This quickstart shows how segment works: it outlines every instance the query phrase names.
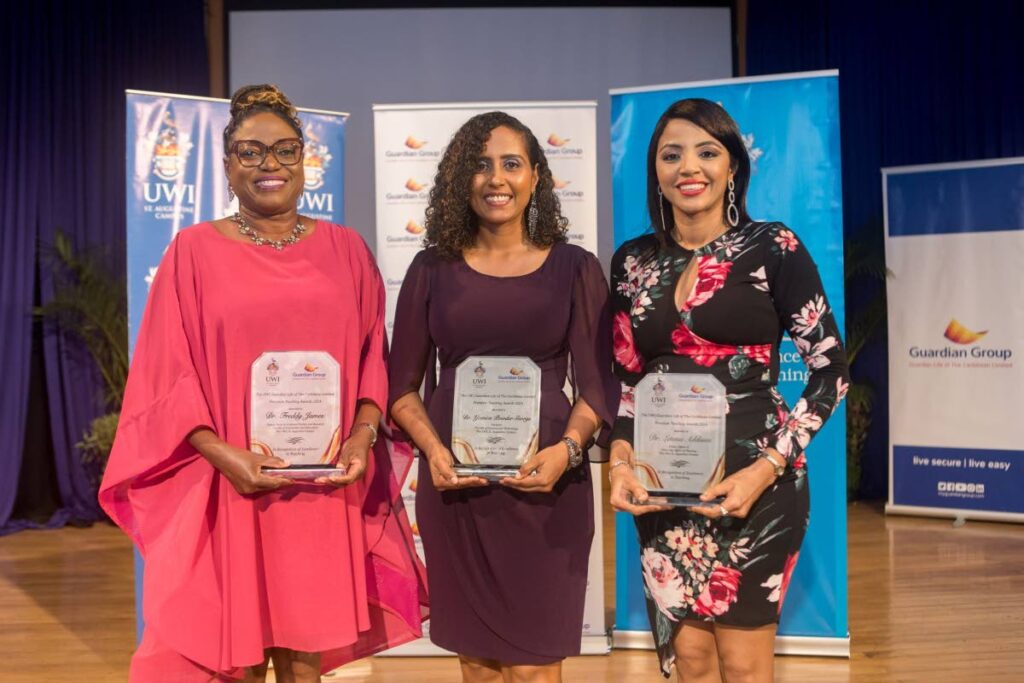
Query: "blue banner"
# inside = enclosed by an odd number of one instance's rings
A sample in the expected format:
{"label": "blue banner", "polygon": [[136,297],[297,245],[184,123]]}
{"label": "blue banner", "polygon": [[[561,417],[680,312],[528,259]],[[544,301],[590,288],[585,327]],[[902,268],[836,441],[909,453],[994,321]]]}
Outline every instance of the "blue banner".
{"label": "blue banner", "polygon": [[[646,154],[650,136],[659,117],[674,101],[698,96],[720,103],[738,123],[750,155],[752,174],[747,207],[754,220],[778,220],[794,229],[815,259],[840,329],[844,329],[844,277],[838,86],[837,72],[813,73],[612,91],[612,160],[614,212],[614,238],[616,246],[651,229],[646,207]],[[843,639],[838,647],[824,646],[819,652],[844,654],[847,632],[845,408],[841,405],[810,445],[807,458],[811,485],[811,521],[784,605],[779,635]],[[636,532],[631,516],[617,514],[616,631],[648,631]],[[808,372],[788,337],[781,347],[780,388],[790,405],[794,405],[804,388]]]}
{"label": "blue banner", "polygon": [[[229,202],[223,164],[223,131],[229,120],[229,101],[167,94],[127,91],[126,162],[126,231],[129,325],[129,347],[133,351],[150,284],[163,254],[175,233],[188,226],[235,213],[238,200]],[[306,143],[304,163],[305,189],[298,208],[302,214],[336,223],[343,223],[345,114],[298,109]],[[138,631],[141,637],[141,562],[136,554],[136,575]]]}
{"label": "blue banner", "polygon": [[888,283],[891,468],[888,512],[1024,521],[1024,425],[1018,416],[1024,396],[1024,302],[1019,270],[1024,257],[1024,159],[1016,158],[883,169],[887,266],[893,274]]}

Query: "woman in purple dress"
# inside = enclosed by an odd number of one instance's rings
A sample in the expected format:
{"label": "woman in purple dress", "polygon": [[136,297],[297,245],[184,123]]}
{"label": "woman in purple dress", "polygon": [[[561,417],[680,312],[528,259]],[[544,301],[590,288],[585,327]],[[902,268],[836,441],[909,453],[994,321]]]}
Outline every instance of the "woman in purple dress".
{"label": "woman in purple dress", "polygon": [[[607,283],[595,256],[566,242],[566,228],[546,159],[533,133],[518,120],[499,111],[474,116],[454,135],[438,168],[427,211],[426,248],[415,257],[403,283],[397,306],[390,370],[390,414],[420,450],[416,511],[428,568],[432,642],[459,654],[463,681],[560,681],[562,658],[579,653],[589,554],[594,526],[591,483],[585,448],[601,427],[610,428],[617,407],[618,385],[611,371],[612,357]],[[456,476],[451,445],[455,368],[469,356],[526,356],[542,369],[539,450],[524,463],[517,474],[490,486],[483,478]],[[563,390],[568,374],[575,389],[575,402],[569,402]],[[427,374],[425,403],[417,391]],[[440,380],[434,377],[435,358],[440,361]]]}
{"label": "woman in purple dress", "polygon": [[[623,243],[612,260],[612,275],[616,369],[623,391],[610,452],[611,505],[636,515],[647,609],[664,676],[675,663],[680,680],[689,683],[768,683],[773,677],[773,647],[778,619],[808,521],[809,493],[804,450],[846,393],[849,377],[840,335],[812,257],[792,231],[780,223],[751,221],[744,199],[750,178],[750,162],[737,125],[721,106],[702,98],[674,102],[657,123],[648,148],[647,203],[654,232]],[[661,372],[710,374],[725,386],[728,401],[723,480],[706,491],[702,499],[723,496],[723,503],[684,509],[634,505],[632,499],[646,500],[647,492],[632,472],[635,388],[644,375]],[[778,390],[781,335],[788,332],[809,369],[806,390],[791,411]]]}

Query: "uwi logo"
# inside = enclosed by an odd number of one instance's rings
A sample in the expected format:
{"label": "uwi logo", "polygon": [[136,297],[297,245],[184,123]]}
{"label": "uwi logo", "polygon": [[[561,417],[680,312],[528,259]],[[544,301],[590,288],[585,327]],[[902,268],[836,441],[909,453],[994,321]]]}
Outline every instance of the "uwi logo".
{"label": "uwi logo", "polygon": [[479,361],[477,367],[473,371],[475,375],[473,382],[474,385],[481,385],[486,384],[486,380],[484,377],[486,373],[486,370],[483,365],[482,361]]}
{"label": "uwi logo", "polygon": [[149,138],[153,141],[153,152],[151,166],[152,173],[157,179],[169,182],[146,182],[143,188],[144,198],[147,203],[154,204],[160,203],[178,206],[184,204],[190,206],[195,202],[195,184],[177,182],[184,172],[189,153],[192,147],[187,135],[180,132],[170,110],[165,111],[156,135]]}
{"label": "uwi logo", "polygon": [[311,124],[307,124],[304,131],[305,140],[304,157],[303,163],[305,176],[304,191],[298,206],[299,210],[307,210],[315,212],[333,214],[333,193],[327,192],[323,193],[315,192],[325,185],[325,175],[331,164],[333,157],[329,147],[320,137],[314,129]]}
{"label": "uwi logo", "polygon": [[665,396],[666,387],[660,378],[653,387],[653,395],[651,398],[651,402],[657,404],[664,404],[667,400]]}
{"label": "uwi logo", "polygon": [[154,144],[152,165],[154,174],[161,179],[169,181],[176,180],[183,171],[188,153],[192,147],[187,135],[179,135],[178,127],[169,109],[165,113]]}
{"label": "uwi logo", "polygon": [[279,367],[275,359],[271,359],[270,363],[266,367],[267,376],[266,377],[266,383],[271,384],[277,384],[280,382],[280,378],[278,377]]}
{"label": "uwi logo", "polygon": [[319,190],[324,184],[324,175],[329,167],[333,158],[329,148],[314,131],[311,125],[307,124],[305,132],[306,141],[304,152],[305,190]]}

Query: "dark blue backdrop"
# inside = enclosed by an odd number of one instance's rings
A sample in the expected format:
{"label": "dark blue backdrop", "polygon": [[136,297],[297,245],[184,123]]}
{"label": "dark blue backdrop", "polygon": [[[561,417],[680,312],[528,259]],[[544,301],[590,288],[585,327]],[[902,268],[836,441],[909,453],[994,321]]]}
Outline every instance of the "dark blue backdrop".
{"label": "dark blue backdrop", "polygon": [[[0,25],[0,98],[3,102],[0,129],[0,329],[0,534],[22,528],[28,523],[10,519],[16,496],[26,427],[33,287],[38,267],[36,246],[51,244],[57,228],[67,233],[79,250],[89,245],[111,245],[111,271],[124,276],[125,199],[124,194],[125,125],[124,88],[134,88],[202,95],[208,94],[208,68],[202,0],[167,2],[41,2],[12,4]],[[100,512],[74,446],[93,417],[101,413],[102,388],[85,353],[68,339],[50,329],[44,337],[46,380],[55,455],[54,467],[62,505],[48,525],[61,525],[71,518],[96,519]],[[39,271],[43,300],[50,295],[52,286],[46,267]]]}
{"label": "dark blue backdrop", "polygon": [[[957,161],[1024,155],[1024,49],[1019,35],[1024,23],[1024,2],[1003,0],[967,4],[948,2],[805,0],[799,1],[749,0],[747,55],[748,75],[839,68],[845,235],[848,241],[867,242],[881,253],[883,235],[880,167]],[[884,498],[888,490],[888,430],[887,351],[882,336],[863,350],[853,369],[855,381],[869,381],[877,390],[873,424],[864,456],[861,492],[865,497]],[[874,293],[870,286],[847,288],[848,319],[853,319]]]}
{"label": "dark blue backdrop", "polygon": [[[112,270],[123,274],[124,204],[124,88],[206,95],[209,89],[202,0],[90,3],[48,1],[12,4],[0,26],[0,97],[3,101],[0,190],[0,438],[0,532],[18,527],[10,521],[22,458],[28,395],[33,283],[37,270],[37,243],[50,243],[57,227],[70,234],[76,245],[114,244]],[[846,239],[872,242],[882,249],[880,167],[1024,155],[1024,55],[1018,33],[1024,24],[1024,3],[1009,1],[972,4],[867,0],[860,2],[748,0],[747,59],[749,75],[839,68]],[[46,375],[62,507],[50,523],[98,515],[73,445],[99,409],[100,387],[81,353],[53,332],[45,341]],[[872,382],[879,390],[861,492],[869,497],[883,497],[887,489],[887,362],[884,340],[867,347],[854,369],[856,379]],[[848,288],[847,314],[854,317],[873,292]],[[45,299],[51,286],[43,270],[42,293]]]}

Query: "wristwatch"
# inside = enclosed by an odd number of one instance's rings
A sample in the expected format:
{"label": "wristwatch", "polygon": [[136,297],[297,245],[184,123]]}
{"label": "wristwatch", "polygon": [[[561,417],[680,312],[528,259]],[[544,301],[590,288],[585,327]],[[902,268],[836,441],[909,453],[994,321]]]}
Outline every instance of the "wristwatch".
{"label": "wristwatch", "polygon": [[786,468],[785,461],[781,466],[774,457],[766,451],[763,451],[758,454],[757,458],[762,458],[769,462],[774,467],[774,473],[777,478],[781,477],[785,474]]}
{"label": "wristwatch", "polygon": [[569,455],[567,469],[573,469],[580,466],[583,461],[583,450],[580,444],[571,437],[564,437],[562,440],[567,447]]}

